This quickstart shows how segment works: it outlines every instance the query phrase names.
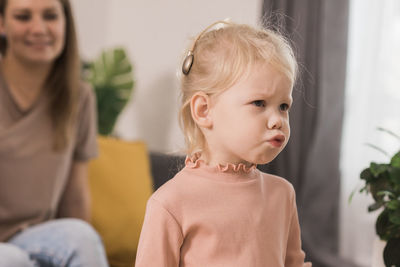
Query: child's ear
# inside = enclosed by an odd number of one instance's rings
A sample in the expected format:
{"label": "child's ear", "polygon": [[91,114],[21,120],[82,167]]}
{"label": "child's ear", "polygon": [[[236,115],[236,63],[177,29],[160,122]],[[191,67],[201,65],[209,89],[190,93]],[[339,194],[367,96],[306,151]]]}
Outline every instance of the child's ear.
{"label": "child's ear", "polygon": [[210,97],[206,94],[202,92],[198,92],[192,96],[190,104],[192,117],[196,124],[204,128],[211,128],[212,126],[212,122],[210,114]]}

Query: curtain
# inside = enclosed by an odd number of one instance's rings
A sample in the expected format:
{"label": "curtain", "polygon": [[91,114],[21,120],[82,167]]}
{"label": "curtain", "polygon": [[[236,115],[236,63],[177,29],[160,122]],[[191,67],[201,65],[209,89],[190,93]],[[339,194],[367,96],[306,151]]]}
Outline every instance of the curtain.
{"label": "curtain", "polygon": [[286,178],[293,184],[296,190],[300,221],[302,232],[302,240],[307,259],[313,262],[313,267],[346,267],[354,265],[340,258],[338,251],[339,194],[340,186],[339,160],[344,104],[344,95],[346,68],[347,30],[349,4],[347,0],[263,0],[263,18],[270,18],[273,27],[283,28],[293,43],[300,66],[301,73],[293,94],[294,102],[290,116],[291,132],[291,138],[285,150],[271,163],[260,167],[261,170],[276,174]]}
{"label": "curtain", "polygon": [[[341,254],[346,257],[354,259],[357,263],[365,267],[370,266],[373,241],[376,237],[374,224],[380,211],[372,213],[367,213],[367,206],[373,202],[371,196],[357,193],[362,184],[359,175],[362,170],[367,167],[371,161],[388,163],[388,157],[366,145],[368,143],[376,145],[391,155],[400,150],[400,144],[397,139],[376,129],[378,127],[382,127],[400,135],[400,9],[400,0],[352,0],[350,7],[349,36],[348,66],[344,123],[341,162],[342,179],[341,218]],[[349,196],[353,190],[357,190],[350,204],[348,200]]]}

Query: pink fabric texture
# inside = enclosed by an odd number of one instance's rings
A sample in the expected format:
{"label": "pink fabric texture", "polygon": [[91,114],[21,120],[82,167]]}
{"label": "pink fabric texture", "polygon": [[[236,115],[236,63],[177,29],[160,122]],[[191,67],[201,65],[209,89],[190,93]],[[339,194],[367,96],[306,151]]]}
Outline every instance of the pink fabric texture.
{"label": "pink fabric texture", "polygon": [[160,266],[171,267],[192,267],[196,266],[219,267],[241,267],[245,266],[258,267],[310,267],[312,263],[304,263],[304,253],[301,248],[300,231],[295,200],[295,195],[292,185],[282,178],[260,172],[253,166],[247,168],[229,165],[223,167],[219,166],[209,166],[200,160],[187,158],[185,168],[153,194],[147,204],[147,208],[136,259],[136,267]]}
{"label": "pink fabric texture", "polygon": [[208,166],[202,161],[188,158],[184,169],[152,195],[148,202],[136,259],[136,267],[160,266],[171,267],[201,267],[236,267],[250,266],[255,267],[310,267],[312,263],[304,263],[305,255],[301,248],[300,231],[295,200],[295,193],[291,184],[282,178],[260,172],[253,166],[248,167],[235,165],[215,166]]}
{"label": "pink fabric texture", "polygon": [[[256,167],[255,163],[250,166],[246,166],[246,165],[242,163],[238,164],[226,163],[228,164],[218,164],[217,167],[221,172],[227,172],[231,171],[235,172],[239,172],[244,171],[242,172],[248,173],[252,170],[256,168]],[[195,153],[194,155],[190,157],[186,157],[185,164],[187,167],[192,168],[198,168],[201,164],[205,164],[203,160],[200,159],[200,155],[199,153]]]}

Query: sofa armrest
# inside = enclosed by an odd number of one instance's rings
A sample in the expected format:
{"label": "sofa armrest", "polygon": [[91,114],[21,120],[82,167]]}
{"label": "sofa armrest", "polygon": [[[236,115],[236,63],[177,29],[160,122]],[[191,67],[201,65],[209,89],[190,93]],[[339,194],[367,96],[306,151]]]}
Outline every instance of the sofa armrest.
{"label": "sofa armrest", "polygon": [[176,173],[180,171],[184,166],[185,156],[168,155],[163,153],[157,152],[150,152],[150,159],[151,171],[153,179],[153,186],[154,192],[162,185],[169,180],[174,177]]}

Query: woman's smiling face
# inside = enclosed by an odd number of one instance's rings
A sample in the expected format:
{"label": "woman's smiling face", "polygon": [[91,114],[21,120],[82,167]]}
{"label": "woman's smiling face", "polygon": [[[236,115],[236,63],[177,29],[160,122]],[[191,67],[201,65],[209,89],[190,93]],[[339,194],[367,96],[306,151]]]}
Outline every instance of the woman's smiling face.
{"label": "woman's smiling face", "polygon": [[12,58],[21,62],[37,64],[44,64],[53,63],[56,58],[61,54],[64,48],[65,40],[65,16],[62,4],[59,0],[7,0],[4,12],[0,18],[0,32],[6,36],[7,42],[7,47],[5,57]]}

